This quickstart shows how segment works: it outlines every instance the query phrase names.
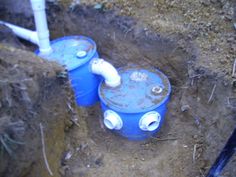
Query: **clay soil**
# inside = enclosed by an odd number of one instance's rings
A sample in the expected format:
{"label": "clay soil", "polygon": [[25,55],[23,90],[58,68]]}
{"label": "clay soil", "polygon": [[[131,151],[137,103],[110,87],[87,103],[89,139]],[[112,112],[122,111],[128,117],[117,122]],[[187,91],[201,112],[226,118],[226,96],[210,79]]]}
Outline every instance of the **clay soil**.
{"label": "clay soil", "polygon": [[[234,17],[234,1],[190,1],[158,1],[154,0],[144,1],[139,0],[133,1],[116,0],[112,1],[92,1],[83,1],[68,8],[63,5],[48,4],[48,20],[52,39],[69,35],[84,35],[89,36],[95,40],[98,46],[98,51],[101,57],[106,59],[118,67],[126,66],[130,64],[136,64],[144,67],[153,66],[164,72],[170,80],[172,87],[172,94],[164,124],[159,133],[155,136],[146,141],[136,142],[129,141],[112,133],[105,128],[102,122],[102,115],[99,104],[89,108],[78,108],[79,121],[66,132],[65,151],[61,156],[60,162],[61,166],[58,170],[61,176],[68,177],[76,177],[80,176],[91,177],[124,177],[128,176],[137,177],[201,177],[205,175],[224,145],[235,126],[235,90],[234,77],[232,77],[232,69],[236,47],[235,38],[235,31],[233,27]],[[33,29],[33,17],[24,18],[23,14],[13,14],[7,12],[0,14],[4,20]],[[235,177],[236,171],[236,160],[234,156],[223,172],[221,177]],[[21,40],[24,50],[32,51],[36,48]],[[50,163],[59,163],[55,161]]]}

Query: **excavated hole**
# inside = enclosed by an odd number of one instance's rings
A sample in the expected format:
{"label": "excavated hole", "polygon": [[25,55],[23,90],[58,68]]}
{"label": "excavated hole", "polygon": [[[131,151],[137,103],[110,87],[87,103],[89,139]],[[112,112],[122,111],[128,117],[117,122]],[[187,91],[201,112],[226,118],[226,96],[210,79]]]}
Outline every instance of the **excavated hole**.
{"label": "excavated hole", "polygon": [[[97,44],[99,53],[101,57],[106,59],[112,63],[118,68],[132,64],[136,64],[144,67],[149,66],[153,66],[159,69],[169,77],[172,87],[172,94],[164,124],[157,136],[150,139],[144,142],[130,142],[112,133],[104,128],[101,111],[98,104],[90,108],[79,108],[80,123],[80,127],[73,127],[68,134],[66,142],[68,149],[74,151],[73,158],[67,161],[63,161],[64,166],[68,165],[70,169],[65,172],[68,177],[75,177],[79,175],[92,176],[170,176],[196,176],[204,174],[208,169],[233,128],[235,120],[227,102],[228,98],[232,97],[230,81],[223,78],[219,73],[215,73],[207,70],[202,67],[196,67],[198,52],[194,45],[183,36],[177,34],[167,37],[163,37],[142,26],[139,22],[127,17],[118,16],[113,12],[104,12],[88,7],[77,7],[68,13],[57,6],[52,6],[48,11],[48,20],[52,39],[70,35],[83,35],[91,37]],[[6,20],[19,25],[32,28],[33,18],[21,18],[18,16],[3,16]],[[234,175],[234,167],[227,170]],[[29,50],[35,50],[32,46],[27,44]],[[195,144],[197,148],[193,158],[193,151]],[[215,93],[212,93],[212,88],[216,85]]]}

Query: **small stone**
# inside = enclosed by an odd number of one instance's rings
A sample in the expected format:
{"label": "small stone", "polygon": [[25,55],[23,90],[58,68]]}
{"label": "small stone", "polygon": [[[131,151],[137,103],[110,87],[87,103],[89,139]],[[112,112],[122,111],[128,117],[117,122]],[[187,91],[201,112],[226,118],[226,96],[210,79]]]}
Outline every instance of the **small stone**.
{"label": "small stone", "polygon": [[225,19],[231,21],[232,20],[232,16],[227,14],[227,15],[224,16]]}
{"label": "small stone", "polygon": [[206,12],[205,16],[208,17],[210,16],[210,13]]}
{"label": "small stone", "polygon": [[227,40],[227,42],[233,42],[235,40],[234,37],[229,37]]}
{"label": "small stone", "polygon": [[71,159],[71,158],[73,154],[71,151],[68,151],[66,154],[64,159],[67,160]]}
{"label": "small stone", "polygon": [[139,159],[142,161],[145,161],[145,159],[143,158]]}
{"label": "small stone", "polygon": [[230,49],[230,51],[231,53],[235,53],[236,49],[236,45],[232,45]]}
{"label": "small stone", "polygon": [[99,3],[98,3],[94,5],[94,9],[97,9],[98,10],[103,8],[103,5]]}
{"label": "small stone", "polygon": [[188,105],[182,105],[181,107],[181,111],[184,112],[189,110],[190,108],[190,106]]}
{"label": "small stone", "polygon": [[59,170],[59,173],[63,176],[67,175],[66,174],[66,171],[70,170],[69,166],[68,165],[64,165],[66,166],[62,166]]}
{"label": "small stone", "polygon": [[205,6],[209,6],[211,4],[210,0],[206,0],[204,1],[205,0],[201,1],[201,4]]}
{"label": "small stone", "polygon": [[226,64],[227,62],[228,61],[224,58],[222,58],[219,60],[221,64]]}
{"label": "small stone", "polygon": [[219,0],[210,0],[211,3],[215,3]]}

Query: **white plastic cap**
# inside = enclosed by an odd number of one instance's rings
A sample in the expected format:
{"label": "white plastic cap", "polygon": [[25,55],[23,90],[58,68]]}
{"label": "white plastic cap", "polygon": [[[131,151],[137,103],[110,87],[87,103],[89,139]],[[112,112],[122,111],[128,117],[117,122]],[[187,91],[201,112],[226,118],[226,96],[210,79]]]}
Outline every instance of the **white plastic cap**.
{"label": "white plastic cap", "polygon": [[139,122],[139,126],[141,130],[146,131],[153,131],[157,129],[159,127],[160,123],[161,117],[159,113],[155,111],[150,111],[152,112],[149,112],[143,115],[140,120]]}
{"label": "white plastic cap", "polygon": [[111,110],[106,110],[104,113],[104,123],[107,128],[111,130],[116,129],[114,130],[119,130],[123,127],[123,123],[119,115],[115,112]]}
{"label": "white plastic cap", "polygon": [[83,50],[81,50],[77,52],[77,56],[78,58],[82,58],[86,56],[87,54],[87,52]]}

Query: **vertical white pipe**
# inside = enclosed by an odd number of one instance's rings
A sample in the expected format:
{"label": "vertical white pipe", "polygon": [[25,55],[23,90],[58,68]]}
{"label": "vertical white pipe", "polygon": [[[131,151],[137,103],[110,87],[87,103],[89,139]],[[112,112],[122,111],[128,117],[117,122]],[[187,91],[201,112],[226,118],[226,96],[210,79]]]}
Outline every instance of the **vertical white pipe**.
{"label": "vertical white pipe", "polygon": [[45,7],[45,0],[31,0],[32,10],[33,8],[34,17],[36,28],[37,33],[39,42],[39,49],[41,54],[48,54],[52,52],[51,45],[50,47],[49,33],[46,16]]}

